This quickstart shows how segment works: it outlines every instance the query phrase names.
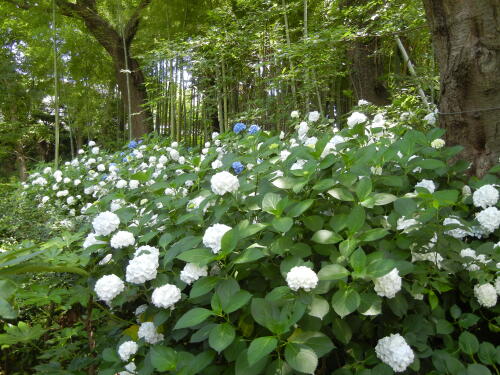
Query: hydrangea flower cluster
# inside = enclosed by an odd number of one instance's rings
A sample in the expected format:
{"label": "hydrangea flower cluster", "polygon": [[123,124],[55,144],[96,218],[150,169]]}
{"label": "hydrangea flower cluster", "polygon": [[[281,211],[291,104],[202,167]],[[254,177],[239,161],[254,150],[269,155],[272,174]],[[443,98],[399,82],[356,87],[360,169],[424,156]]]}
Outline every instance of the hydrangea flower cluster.
{"label": "hydrangea flower cluster", "polygon": [[232,229],[232,228],[226,225],[222,224],[215,224],[206,229],[203,238],[203,244],[211,249],[214,254],[218,253],[221,249],[221,240],[225,233]]}
{"label": "hydrangea flower cluster", "polygon": [[211,188],[214,193],[218,195],[223,195],[227,193],[233,193],[237,192],[240,186],[239,182],[237,177],[226,171],[221,172],[217,173],[211,178]]}
{"label": "hydrangea flower cluster", "polygon": [[125,289],[125,283],[117,276],[113,274],[109,275],[106,275],[100,278],[96,283],[94,289],[99,299],[105,301],[103,302],[109,303]]}
{"label": "hydrangea flower cluster", "polygon": [[112,212],[106,211],[101,213],[95,217],[92,223],[94,230],[97,235],[106,236],[117,230],[120,223],[120,220],[118,216]]}
{"label": "hydrangea flower cluster", "polygon": [[118,353],[122,361],[128,362],[129,361],[131,357],[135,355],[138,349],[138,346],[136,342],[132,341],[126,341],[121,344],[118,349]]}
{"label": "hydrangea flower cluster", "polygon": [[477,299],[478,303],[482,306],[489,308],[494,307],[497,302],[497,292],[494,286],[489,283],[484,283],[486,284],[478,285],[474,286],[474,294]]}
{"label": "hydrangea flower cluster", "polygon": [[134,245],[135,244],[135,240],[134,236],[131,232],[125,231],[117,231],[112,237],[110,243],[111,247],[115,248],[116,249],[120,249],[125,247]]}
{"label": "hydrangea flower cluster", "polygon": [[317,285],[319,280],[317,275],[311,268],[304,266],[295,266],[287,273],[286,277],[286,281],[291,290],[298,291],[300,288],[308,292],[315,288]]}
{"label": "hydrangea flower cluster", "polygon": [[497,189],[492,185],[484,185],[475,191],[473,195],[473,202],[474,206],[479,207],[484,209],[492,206],[496,205],[499,199],[499,193]]}
{"label": "hydrangea flower cluster", "polygon": [[397,293],[401,290],[402,284],[402,280],[399,275],[399,271],[396,267],[387,274],[374,280],[374,289],[377,294],[382,297],[394,298]]}
{"label": "hydrangea flower cluster", "polygon": [[392,334],[379,340],[375,348],[376,356],[383,362],[391,367],[394,372],[401,372],[405,371],[407,367],[413,363],[414,359],[414,353],[403,337],[398,333],[396,334]]}
{"label": "hydrangea flower cluster", "polygon": [[187,284],[190,284],[197,280],[201,277],[207,276],[208,274],[208,267],[206,266],[201,267],[193,263],[187,263],[184,267],[182,271],[180,273],[180,279]]}
{"label": "hydrangea flower cluster", "polygon": [[176,286],[171,284],[166,284],[162,286],[155,289],[152,294],[152,303],[156,306],[160,308],[172,308],[175,304],[177,302],[181,299],[181,293],[180,289]]}
{"label": "hydrangea flower cluster", "polygon": [[144,339],[144,341],[150,344],[155,344],[161,341],[163,341],[164,337],[164,335],[158,332],[153,322],[145,322],[140,325],[138,332],[138,338],[140,339]]}
{"label": "hydrangea flower cluster", "polygon": [[233,128],[234,133],[238,134],[246,129],[246,125],[244,123],[238,122],[240,123],[236,123]]}

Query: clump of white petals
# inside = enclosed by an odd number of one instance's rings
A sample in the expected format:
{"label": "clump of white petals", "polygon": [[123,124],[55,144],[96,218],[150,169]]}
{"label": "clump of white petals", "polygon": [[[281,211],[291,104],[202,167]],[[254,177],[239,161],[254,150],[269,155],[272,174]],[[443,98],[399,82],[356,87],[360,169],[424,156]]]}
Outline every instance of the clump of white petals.
{"label": "clump of white petals", "polygon": [[311,111],[313,112],[309,112],[308,116],[308,120],[311,122],[317,122],[320,117],[320,113],[317,111]]}
{"label": "clump of white petals", "polygon": [[109,211],[106,211],[101,213],[95,217],[92,223],[96,235],[100,235],[104,236],[108,235],[113,232],[117,229],[120,223],[119,217],[115,214]]}
{"label": "clump of white petals", "polygon": [[404,217],[400,217],[397,221],[397,230],[402,230],[406,233],[410,232],[411,230],[415,229],[414,227],[419,224],[417,220],[413,219],[407,219]]}
{"label": "clump of white petals", "polygon": [[84,249],[85,249],[93,245],[99,244],[103,244],[106,242],[96,239],[96,234],[92,232],[90,233],[89,233],[84,241],[83,245],[82,245]]}
{"label": "clump of white petals", "polygon": [[223,195],[226,193],[233,193],[239,190],[239,182],[237,177],[226,171],[221,172],[217,173],[211,178],[211,188],[213,192],[218,195]]}
{"label": "clump of white petals", "polygon": [[376,355],[382,362],[390,366],[394,372],[403,372],[414,360],[414,354],[411,348],[400,334],[392,334],[379,340],[375,348]]}
{"label": "clump of white petals", "polygon": [[431,180],[423,179],[423,180],[419,182],[414,186],[417,187],[424,188],[428,190],[430,193],[434,193],[436,187],[435,186],[434,182]]}
{"label": "clump of white petals", "polygon": [[168,308],[173,307],[175,303],[181,299],[181,293],[180,289],[176,286],[172,284],[167,284],[162,286],[155,289],[152,294],[152,303],[157,307],[164,308]]}
{"label": "clump of white petals", "polygon": [[142,338],[146,342],[150,344],[155,344],[163,340],[164,339],[164,335],[160,333],[158,333],[154,324],[155,323],[149,322],[145,322],[140,325],[138,332],[138,338],[140,339]]}
{"label": "clump of white petals", "polygon": [[157,269],[159,265],[158,257],[148,254],[143,254],[145,255],[140,255],[130,260],[128,265],[126,268],[126,281],[135,284],[141,284],[147,281],[155,279],[157,275]]}
{"label": "clump of white petals", "polygon": [[208,274],[208,270],[207,266],[205,266],[201,267],[193,263],[187,263],[184,267],[182,271],[180,273],[180,279],[187,284],[190,284],[197,280],[201,277],[207,276]]}
{"label": "clump of white petals", "polygon": [[[465,237],[470,234],[470,232],[461,228],[455,228],[445,231],[444,233],[449,235],[455,238],[461,239]],[[450,225],[458,225],[463,226],[463,225],[458,219],[454,218],[445,218],[443,222],[443,226]]]}
{"label": "clump of white petals", "polygon": [[484,185],[475,191],[473,195],[473,202],[474,206],[478,207],[485,208],[496,205],[499,199],[499,193],[497,189],[492,185]]}
{"label": "clump of white petals", "polygon": [[135,244],[135,240],[134,236],[131,232],[125,231],[117,231],[119,232],[115,233],[111,239],[110,243],[111,247],[115,248],[116,249],[120,249],[125,247],[130,246]]}
{"label": "clump of white petals", "polygon": [[353,128],[356,125],[367,121],[367,116],[362,113],[358,112],[353,112],[349,117],[347,120],[347,124],[349,128]]}
{"label": "clump of white petals", "polygon": [[497,302],[497,293],[495,288],[491,283],[487,283],[480,285],[474,285],[474,294],[480,305],[484,307],[490,308],[495,306]]}
{"label": "clump of white petals", "polygon": [[96,283],[94,289],[99,299],[109,303],[125,289],[125,285],[123,281],[117,276],[113,274],[102,276]]}
{"label": "clump of white petals", "polygon": [[495,207],[488,207],[480,212],[476,215],[476,219],[485,230],[491,233],[498,229],[500,225],[500,211]]}
{"label": "clump of white petals", "polygon": [[431,142],[431,147],[433,147],[435,149],[440,149],[445,146],[445,141],[443,139],[437,138]]}
{"label": "clump of white petals", "polygon": [[394,298],[397,293],[401,290],[402,284],[402,280],[396,267],[392,271],[385,275],[374,280],[374,289],[377,294],[382,297]]}
{"label": "clump of white petals", "polygon": [[315,288],[317,285],[319,280],[317,275],[311,268],[304,266],[295,266],[288,272],[286,276],[286,280],[288,285],[292,290],[296,291],[301,288],[308,292]]}
{"label": "clump of white petals", "polygon": [[214,254],[219,252],[221,248],[221,240],[225,233],[232,229],[232,228],[226,225],[222,224],[214,224],[206,229],[203,238],[203,244],[211,249]]}
{"label": "clump of white petals", "polygon": [[121,359],[126,362],[129,361],[130,357],[131,357],[137,353],[138,347],[137,343],[133,341],[126,341],[121,344],[118,349],[118,353]]}

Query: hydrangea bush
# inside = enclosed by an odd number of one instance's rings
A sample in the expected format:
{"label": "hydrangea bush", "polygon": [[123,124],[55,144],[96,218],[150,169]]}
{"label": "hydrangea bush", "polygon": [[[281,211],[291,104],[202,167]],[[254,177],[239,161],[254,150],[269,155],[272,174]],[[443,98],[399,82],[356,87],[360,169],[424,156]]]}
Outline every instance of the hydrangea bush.
{"label": "hydrangea bush", "polygon": [[60,171],[44,170],[32,176],[24,191],[42,204],[56,205],[72,215],[85,217],[84,240],[74,251],[85,260],[91,277],[82,281],[110,316],[98,324],[95,363],[103,374],[277,374],[387,374],[404,372],[418,374],[488,374],[498,372],[500,349],[493,344],[500,328],[497,299],[500,283],[497,275],[500,259],[497,167],[481,179],[467,177],[467,162],[449,163],[461,148],[444,146],[441,129],[419,132],[406,125],[404,118],[375,112],[364,103],[340,131],[321,120],[318,111],[307,114],[304,121],[296,110],[291,115],[296,133],[273,135],[254,125],[236,124],[232,133],[217,135],[201,149],[187,150],[181,145],[156,139],[130,143],[125,151],[109,156],[92,143]]}

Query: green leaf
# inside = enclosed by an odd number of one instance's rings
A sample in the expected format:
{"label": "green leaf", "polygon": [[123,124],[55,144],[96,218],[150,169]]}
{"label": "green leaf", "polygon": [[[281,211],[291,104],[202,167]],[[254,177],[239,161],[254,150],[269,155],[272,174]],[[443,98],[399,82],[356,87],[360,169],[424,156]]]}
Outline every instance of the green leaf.
{"label": "green leaf", "polygon": [[342,288],[335,293],[332,298],[332,306],[335,312],[342,318],[350,314],[356,310],[359,306],[361,301],[359,295],[357,291],[351,288]]}
{"label": "green leaf", "polygon": [[299,202],[294,205],[287,211],[287,215],[290,217],[297,217],[299,216],[307,210],[308,210],[310,206],[314,203],[314,199],[310,199],[303,201]]}
{"label": "green leaf", "polygon": [[371,229],[364,232],[359,235],[359,240],[362,241],[369,242],[378,240],[384,237],[389,233],[386,229],[380,228],[374,228],[376,229]]}
{"label": "green leaf", "polygon": [[422,168],[423,169],[435,169],[442,168],[446,167],[446,165],[443,161],[435,159],[420,159],[416,161],[415,161],[414,165]]}
{"label": "green leaf", "polygon": [[214,327],[210,332],[209,337],[209,346],[211,347],[219,353],[229,346],[233,341],[235,337],[235,330],[231,324],[227,323],[222,323],[224,324],[219,324]]}
{"label": "green leaf", "polygon": [[156,369],[160,371],[171,371],[176,369],[177,363],[177,353],[174,349],[167,347],[159,345],[154,345],[149,352],[151,363],[154,367]]}
{"label": "green leaf", "polygon": [[200,266],[203,266],[207,264],[212,261],[215,257],[211,250],[207,249],[194,249],[183,252],[176,257],[176,258],[186,262],[194,263]]}
{"label": "green leaf", "polygon": [[364,208],[360,206],[356,206],[352,208],[352,209],[349,213],[346,220],[346,225],[350,232],[353,233],[357,232],[357,231],[363,227],[365,220],[366,215],[365,212]]}
{"label": "green leaf", "polygon": [[481,342],[479,349],[479,359],[480,359],[482,363],[489,365],[494,365],[496,361],[497,351],[496,352],[495,346],[488,342]]}
{"label": "green leaf", "polygon": [[9,299],[15,292],[17,288],[16,284],[13,281],[5,279],[6,280],[0,280],[0,298],[7,299]]}
{"label": "green leaf", "polygon": [[339,200],[346,201],[354,201],[355,199],[353,194],[348,190],[344,188],[335,188],[328,191],[328,193],[333,197]]}
{"label": "green leaf", "polygon": [[273,193],[267,193],[264,197],[262,203],[262,210],[266,212],[270,213],[274,215],[281,215],[282,211],[278,209],[278,205],[281,200],[282,199],[280,195]]}
{"label": "green leaf", "polygon": [[366,260],[366,255],[362,249],[358,248],[351,256],[350,259],[350,263],[353,269],[356,273],[360,274],[365,272]]}
{"label": "green leaf", "polygon": [[368,177],[361,177],[355,188],[355,191],[358,198],[361,201],[365,200],[371,192],[372,190],[372,183],[370,178]]}
{"label": "green leaf", "polygon": [[378,206],[383,205],[385,205],[394,202],[397,198],[396,196],[391,194],[385,193],[377,193],[373,195],[374,199],[374,204]]}
{"label": "green leaf", "polygon": [[203,308],[193,308],[184,314],[177,322],[173,330],[191,327],[201,323],[206,320],[209,316],[213,315],[213,312],[207,309]]}
{"label": "green leaf", "polygon": [[336,233],[328,230],[318,230],[312,237],[312,241],[313,241],[320,244],[333,244],[337,243],[342,240],[342,237]]}
{"label": "green leaf", "polygon": [[254,364],[250,365],[248,361],[248,353],[246,349],[239,354],[236,360],[235,366],[235,375],[258,375],[263,371],[266,366],[268,361],[268,357],[266,356],[263,357]]}
{"label": "green leaf", "polygon": [[272,220],[272,224],[275,229],[280,232],[285,233],[289,231],[293,225],[293,219],[288,217],[282,217],[280,218],[275,218]]}
{"label": "green leaf", "polygon": [[463,352],[469,355],[473,355],[479,351],[479,342],[475,335],[466,331],[465,331],[460,334],[458,342],[459,346],[459,347]]}
{"label": "green leaf", "polygon": [[238,232],[236,228],[230,230],[224,234],[221,240],[221,250],[219,254],[219,256],[223,254],[227,254],[234,250],[236,247],[239,240],[239,236]]}
{"label": "green leaf", "polygon": [[266,356],[274,350],[277,346],[278,342],[276,338],[271,336],[266,336],[264,337],[260,337],[253,340],[250,345],[247,354],[248,362],[251,366],[256,363],[261,359]]}
{"label": "green leaf", "polygon": [[288,343],[285,348],[285,358],[288,364],[295,370],[303,373],[310,374],[314,374],[316,370],[318,363],[318,358],[315,352],[309,347],[305,345],[296,344]]}
{"label": "green leaf", "polygon": [[437,191],[432,194],[434,198],[438,203],[440,207],[442,207],[451,206],[457,202],[459,196],[459,192],[456,190],[439,190],[441,191]]}
{"label": "green leaf", "polygon": [[0,334],[0,345],[13,345],[19,343],[27,343],[40,337],[47,331],[39,325],[30,326],[23,322],[19,322],[17,326],[13,325],[12,326],[6,325],[4,326],[5,334]]}
{"label": "green leaf", "polygon": [[373,278],[378,278],[383,276],[387,274],[395,268],[395,262],[391,259],[380,258],[376,258],[368,264],[367,269],[367,275]]}
{"label": "green leaf", "polygon": [[332,342],[330,338],[324,334],[320,332],[314,331],[304,331],[299,328],[297,328],[294,332],[288,339],[288,341],[297,344],[304,344],[311,348],[316,354],[320,358],[328,353],[335,347]]}
{"label": "green leaf", "polygon": [[15,310],[8,301],[1,297],[0,298],[0,317],[3,319],[13,319],[17,318],[17,313]]}
{"label": "green leaf", "polygon": [[348,276],[350,273],[346,268],[340,265],[336,264],[325,265],[318,273],[318,276],[319,280],[328,281],[333,280],[337,280],[342,279]]}
{"label": "green leaf", "polygon": [[492,375],[490,370],[485,366],[481,364],[469,364],[467,368],[467,375]]}
{"label": "green leaf", "polygon": [[352,337],[352,331],[349,325],[345,320],[335,317],[332,320],[332,331],[334,335],[338,340],[344,344],[348,344],[350,341]]}
{"label": "green leaf", "polygon": [[214,276],[207,276],[209,277],[204,277],[196,281],[193,285],[190,294],[190,298],[196,298],[204,295],[212,290],[220,279]]}
{"label": "green leaf", "polygon": [[161,235],[161,236],[158,243],[160,247],[162,247],[164,250],[168,244],[173,240],[173,238],[172,234],[168,233],[165,233]]}
{"label": "green leaf", "polygon": [[413,199],[409,198],[398,198],[394,203],[394,207],[396,212],[405,217],[408,218],[417,210],[417,205],[415,201]]}
{"label": "green leaf", "polygon": [[328,178],[320,181],[314,185],[313,185],[312,189],[316,191],[324,191],[330,188],[336,184],[336,181],[330,178]]}
{"label": "green leaf", "polygon": [[110,348],[105,348],[102,352],[102,359],[107,362],[120,362],[121,360],[116,350],[114,350]]}
{"label": "green leaf", "polygon": [[309,216],[303,219],[304,224],[308,229],[312,231],[316,231],[320,230],[323,226],[323,219],[322,217],[317,215],[312,215],[314,216]]}
{"label": "green leaf", "polygon": [[228,314],[233,312],[239,309],[249,302],[252,296],[252,294],[244,290],[239,290],[231,296],[228,300],[224,301],[223,302],[223,310]]}
{"label": "green leaf", "polygon": [[271,183],[275,186],[280,189],[289,189],[294,187],[297,183],[298,179],[296,179],[289,177],[281,177],[276,179]]}
{"label": "green leaf", "polygon": [[322,320],[328,313],[330,308],[328,301],[323,298],[324,297],[318,296],[313,296],[312,302],[311,303],[308,307],[308,315],[315,317],[316,317]]}
{"label": "green leaf", "polygon": [[240,264],[253,262],[264,257],[265,257],[265,255],[259,248],[255,247],[250,247],[245,250],[244,250],[242,254],[235,259],[234,262],[236,264]]}

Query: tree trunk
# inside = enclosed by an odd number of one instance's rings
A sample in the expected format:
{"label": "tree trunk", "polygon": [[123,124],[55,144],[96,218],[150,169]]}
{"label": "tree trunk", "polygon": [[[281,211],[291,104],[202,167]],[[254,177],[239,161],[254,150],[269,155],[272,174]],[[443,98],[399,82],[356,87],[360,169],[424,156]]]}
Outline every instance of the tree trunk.
{"label": "tree trunk", "polygon": [[500,0],[423,0],[426,14],[432,32],[433,44],[440,72],[440,125],[447,131],[446,138],[448,145],[460,144],[465,148],[460,157],[473,162],[471,172],[481,177],[492,166],[497,163],[500,153],[500,80]]}
{"label": "tree trunk", "polygon": [[376,105],[386,105],[390,103],[388,91],[380,78],[382,68],[376,60],[374,54],[376,50],[376,40],[373,38],[367,38],[367,40],[355,40],[352,45],[352,48],[347,52],[349,60],[351,61],[351,78],[355,93],[356,100],[364,99]]}

